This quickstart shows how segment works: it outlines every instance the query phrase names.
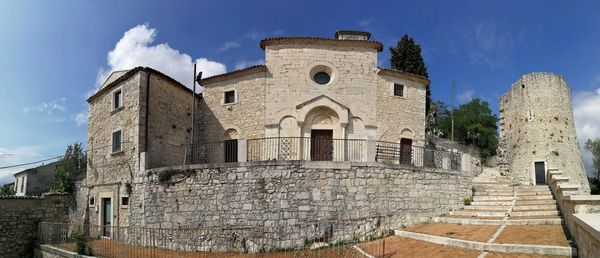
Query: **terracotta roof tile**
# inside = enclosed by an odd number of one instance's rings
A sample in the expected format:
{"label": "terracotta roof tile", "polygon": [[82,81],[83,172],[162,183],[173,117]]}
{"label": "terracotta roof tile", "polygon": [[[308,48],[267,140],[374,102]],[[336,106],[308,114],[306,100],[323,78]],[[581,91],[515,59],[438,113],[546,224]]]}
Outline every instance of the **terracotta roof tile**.
{"label": "terracotta roof tile", "polygon": [[200,81],[201,86],[205,86],[205,85],[214,83],[233,79],[242,77],[248,75],[267,71],[267,67],[264,65],[256,65],[254,66],[253,66],[238,70],[205,78]]}
{"label": "terracotta roof tile", "polygon": [[379,67],[380,71],[378,73],[379,75],[386,76],[390,76],[413,81],[424,84],[425,87],[429,87],[430,82],[428,78],[426,77],[413,74],[399,70],[382,68]]}
{"label": "terracotta roof tile", "polygon": [[140,71],[144,71],[153,74],[157,75],[173,83],[182,89],[183,89],[192,93],[192,90],[187,87],[176,80],[161,72],[152,68],[148,67],[143,67],[139,66],[130,70],[126,73],[109,84],[103,87],[94,94],[87,99],[88,103],[92,101],[115,86],[124,81],[128,79],[135,74]]}

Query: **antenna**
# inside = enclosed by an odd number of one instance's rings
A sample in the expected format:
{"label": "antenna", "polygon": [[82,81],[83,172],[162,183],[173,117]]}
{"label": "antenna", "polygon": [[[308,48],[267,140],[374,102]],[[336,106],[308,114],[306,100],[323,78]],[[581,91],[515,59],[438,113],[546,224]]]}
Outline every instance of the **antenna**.
{"label": "antenna", "polygon": [[454,110],[454,99],[455,85],[455,81],[453,81],[452,83],[451,90],[452,88],[451,97],[451,102],[452,106],[451,109],[451,141],[454,141],[454,118],[453,114]]}

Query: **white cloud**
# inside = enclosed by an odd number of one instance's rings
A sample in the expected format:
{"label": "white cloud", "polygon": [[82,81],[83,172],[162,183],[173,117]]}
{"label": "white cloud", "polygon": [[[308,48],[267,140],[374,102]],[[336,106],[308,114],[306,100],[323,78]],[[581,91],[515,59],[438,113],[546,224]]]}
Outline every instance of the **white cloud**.
{"label": "white cloud", "polygon": [[87,123],[87,116],[88,118],[87,110],[85,110],[81,112],[76,114],[74,118],[74,120],[77,125],[77,126],[81,126]]}
{"label": "white cloud", "polygon": [[235,63],[235,70],[237,70],[252,66],[262,64],[264,64],[265,60],[264,59],[260,59],[256,60],[241,60]]}
{"label": "white cloud", "polygon": [[49,102],[44,102],[39,105],[27,107],[23,108],[23,112],[27,113],[31,113],[35,112],[40,113],[47,113],[48,115],[52,115],[55,111],[64,112],[66,111],[66,98],[62,97]]}
{"label": "white cloud", "polygon": [[251,39],[254,40],[258,40],[264,38],[263,34],[255,31],[254,32],[250,32],[246,33],[246,37]]}
{"label": "white cloud", "polygon": [[573,99],[573,108],[574,120],[580,147],[586,169],[589,175],[595,175],[592,166],[592,154],[584,150],[585,142],[589,139],[600,137],[600,117],[598,114],[598,110],[600,110],[600,87],[593,92],[587,91],[575,93]]}
{"label": "white cloud", "polygon": [[238,48],[242,45],[236,41],[227,41],[220,49],[220,51],[224,51],[235,48]]}
{"label": "white cloud", "polygon": [[[172,48],[166,43],[152,44],[155,40],[157,33],[156,28],[150,28],[146,23],[132,28],[124,33],[123,37],[117,42],[113,50],[108,53],[107,60],[108,68],[101,69],[98,74],[96,89],[100,86],[113,71],[130,69],[139,66],[145,66],[153,68],[162,72],[170,76],[185,85],[191,88],[192,84],[190,73],[193,74],[192,58],[187,54]],[[226,66],[221,63],[209,60],[206,58],[199,58],[195,60],[198,64],[198,70],[203,72],[203,77],[206,77],[219,74],[226,72]]]}
{"label": "white cloud", "polygon": [[[18,164],[25,163],[38,160],[43,156],[39,154],[39,146],[21,146],[23,147],[9,148],[0,147],[0,167],[8,166]],[[15,181],[14,180],[14,174],[25,169],[39,165],[38,163],[34,165],[2,169],[0,169],[0,185]]]}
{"label": "white cloud", "polygon": [[359,21],[359,25],[362,27],[367,27],[373,22],[373,18],[368,18],[370,19],[367,19]]}
{"label": "white cloud", "polygon": [[475,94],[474,90],[467,90],[460,92],[457,97],[458,97],[459,103],[462,104],[466,103],[473,99]]}

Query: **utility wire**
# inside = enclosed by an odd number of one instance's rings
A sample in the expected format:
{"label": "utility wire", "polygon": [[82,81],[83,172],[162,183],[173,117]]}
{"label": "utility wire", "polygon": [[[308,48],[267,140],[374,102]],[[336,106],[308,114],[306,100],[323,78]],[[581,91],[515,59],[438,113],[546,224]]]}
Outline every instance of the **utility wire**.
{"label": "utility wire", "polygon": [[54,157],[46,159],[33,162],[24,163],[20,164],[12,165],[8,166],[0,167],[0,169],[4,169],[18,167],[23,166],[30,165],[47,161],[57,159],[63,157],[61,156],[58,156]]}

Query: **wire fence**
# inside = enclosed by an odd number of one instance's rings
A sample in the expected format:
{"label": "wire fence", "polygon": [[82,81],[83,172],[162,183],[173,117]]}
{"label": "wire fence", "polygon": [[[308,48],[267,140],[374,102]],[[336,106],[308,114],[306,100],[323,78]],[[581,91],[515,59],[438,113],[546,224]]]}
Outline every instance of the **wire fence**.
{"label": "wire fence", "polygon": [[353,220],[307,223],[287,226],[253,227],[216,227],[187,229],[171,228],[144,228],[69,224],[63,223],[41,223],[39,230],[39,243],[50,245],[73,252],[85,242],[94,256],[119,258],[124,257],[241,257],[365,257],[365,253],[356,245],[370,243],[369,254],[378,256],[385,253],[385,240],[374,242],[392,234],[385,217],[372,217]]}

